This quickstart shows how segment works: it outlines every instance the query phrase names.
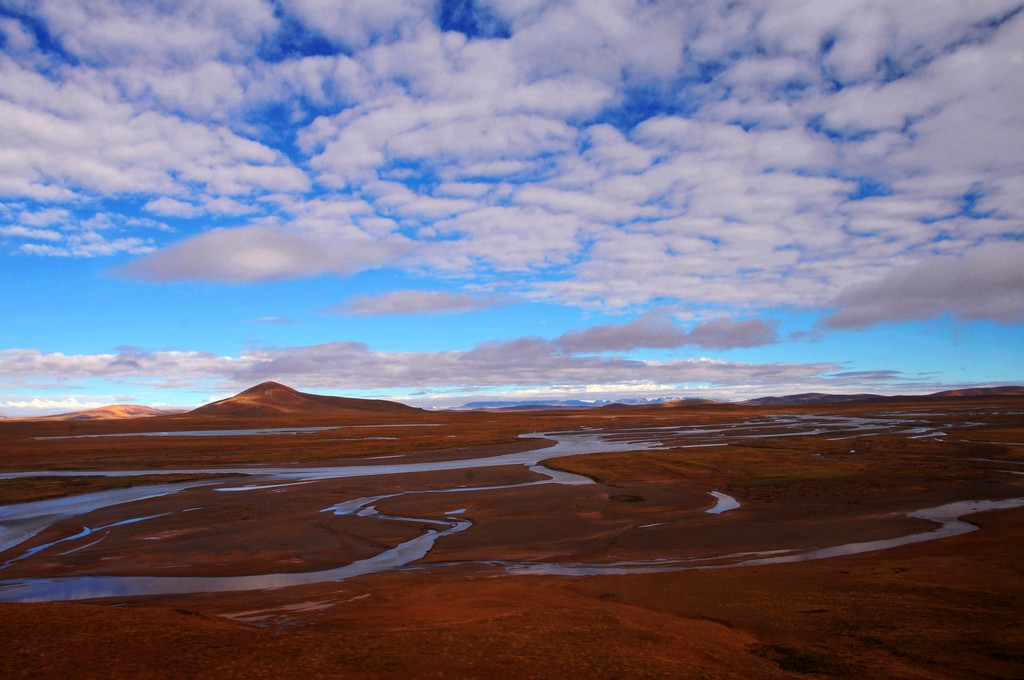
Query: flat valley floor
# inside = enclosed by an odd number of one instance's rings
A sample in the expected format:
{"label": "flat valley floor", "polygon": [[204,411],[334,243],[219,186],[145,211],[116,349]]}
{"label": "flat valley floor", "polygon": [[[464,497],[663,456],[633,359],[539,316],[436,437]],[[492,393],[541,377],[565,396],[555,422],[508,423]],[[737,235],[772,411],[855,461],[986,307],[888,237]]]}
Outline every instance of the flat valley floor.
{"label": "flat valley floor", "polygon": [[176,416],[128,420],[0,422],[0,674],[5,678],[215,677],[329,678],[1022,678],[1024,666],[1024,398],[960,398],[791,407],[707,404],[558,411],[312,415],[254,419]]}

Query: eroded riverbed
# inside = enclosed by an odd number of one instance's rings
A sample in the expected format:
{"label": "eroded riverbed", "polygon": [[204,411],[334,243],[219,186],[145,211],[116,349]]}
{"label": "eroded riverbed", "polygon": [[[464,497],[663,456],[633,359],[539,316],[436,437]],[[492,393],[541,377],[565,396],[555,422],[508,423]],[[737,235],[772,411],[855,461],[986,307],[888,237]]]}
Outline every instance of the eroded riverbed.
{"label": "eroded riverbed", "polygon": [[[570,430],[523,435],[538,440],[538,446],[511,453],[418,462],[389,457],[330,466],[233,466],[167,470],[63,471],[46,474],[93,475],[188,474],[218,472],[249,477],[241,482],[211,484],[208,480],[114,490],[0,507],[0,552],[10,578],[0,582],[0,600],[25,601],[272,589],[342,580],[368,574],[406,568],[486,568],[514,574],[621,574],[753,566],[837,557],[943,538],[975,529],[959,518],[977,512],[1020,507],[1024,498],[961,498],[951,502],[897,509],[875,519],[880,537],[844,541],[840,534],[827,545],[788,544],[783,540],[756,550],[738,550],[726,540],[718,552],[681,556],[672,542],[650,544],[643,559],[614,559],[614,549],[607,547],[583,561],[563,559],[576,535],[605,546],[625,545],[640,532],[713,531],[717,522],[757,522],[757,516],[740,517],[745,500],[710,487],[652,510],[643,505],[643,495],[592,490],[572,502],[591,505],[573,512],[574,521],[551,537],[552,549],[535,548],[536,555],[524,560],[520,550],[510,549],[506,560],[490,542],[480,558],[472,559],[474,532],[523,531],[506,525],[535,523],[534,515],[516,506],[514,499],[530,491],[556,507],[572,486],[602,486],[587,477],[542,466],[541,462],[552,458],[636,451],[690,451],[777,439],[818,437],[827,442],[841,442],[854,455],[858,440],[881,435],[942,443],[948,436],[949,424],[921,418],[820,415],[770,415],[722,424]],[[273,515],[284,493],[307,504],[294,521],[316,522],[330,530],[332,521],[369,524],[383,537],[393,525],[399,540],[358,559],[339,549],[337,562],[325,568],[274,570],[270,561],[264,573],[169,576],[101,573],[111,565],[124,572],[117,546],[130,544],[140,571],[151,571],[139,546],[145,541],[164,550],[189,530],[156,531],[174,518],[176,527],[201,516],[187,491],[229,507],[234,501],[223,499],[259,496],[261,511]],[[383,493],[351,496],[314,508],[317,499],[338,493],[338,483],[360,481],[361,488],[379,486]],[[503,484],[466,484],[463,480],[490,469],[517,479]],[[433,552],[458,533],[463,557],[449,562]],[[386,508],[412,504],[425,511],[398,515]],[[8,478],[41,474],[37,471],[2,475]],[[201,572],[204,564],[176,565]],[[554,514],[548,524],[561,523],[563,515]],[[25,575],[37,564],[40,574]]]}

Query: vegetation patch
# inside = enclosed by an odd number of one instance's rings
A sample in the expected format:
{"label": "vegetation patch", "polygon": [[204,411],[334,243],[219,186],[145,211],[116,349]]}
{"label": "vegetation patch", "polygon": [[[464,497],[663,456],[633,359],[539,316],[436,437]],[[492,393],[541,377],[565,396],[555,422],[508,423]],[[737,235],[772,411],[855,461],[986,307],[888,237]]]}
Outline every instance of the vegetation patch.
{"label": "vegetation patch", "polygon": [[752,647],[750,651],[757,656],[767,659],[778,665],[782,671],[804,674],[829,675],[839,675],[848,670],[843,664],[839,663],[830,655],[821,652],[775,644],[766,644]]}
{"label": "vegetation patch", "polygon": [[839,480],[857,476],[860,471],[852,470],[833,470],[817,469],[815,470],[801,470],[788,474],[767,476],[758,478],[735,480],[730,482],[730,488],[757,488],[786,486],[808,482],[817,482]]}

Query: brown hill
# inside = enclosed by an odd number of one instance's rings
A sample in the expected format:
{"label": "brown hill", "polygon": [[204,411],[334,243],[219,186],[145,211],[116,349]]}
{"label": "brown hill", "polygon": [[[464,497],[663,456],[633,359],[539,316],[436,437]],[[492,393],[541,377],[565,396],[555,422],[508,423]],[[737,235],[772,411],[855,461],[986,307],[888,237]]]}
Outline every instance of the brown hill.
{"label": "brown hill", "polygon": [[82,421],[87,420],[106,420],[150,417],[172,415],[181,411],[162,410],[140,405],[111,405],[82,411],[39,417],[38,420]]}
{"label": "brown hill", "polygon": [[742,403],[760,406],[822,405],[855,402],[865,403],[942,401],[977,398],[1007,398],[1024,397],[1024,387],[1019,386],[969,388],[945,391],[923,395],[908,395],[886,396],[874,394],[834,394],[808,393],[756,398]]}
{"label": "brown hill", "polygon": [[683,399],[676,399],[644,404],[614,403],[608,404],[600,407],[601,410],[632,410],[647,411],[658,410],[681,409],[697,406],[720,405],[721,403],[713,400],[700,398],[687,398]]}
{"label": "brown hill", "polygon": [[1005,386],[1001,387],[993,387],[971,388],[956,390],[952,390],[935,393],[929,396],[935,398],[987,397],[999,397],[1024,396],[1024,386]]}
{"label": "brown hill", "polygon": [[205,405],[191,411],[188,415],[227,417],[261,417],[306,414],[325,414],[342,411],[355,411],[367,413],[396,414],[418,412],[422,410],[401,403],[383,400],[362,399],[328,396],[305,393],[275,382],[264,382],[231,397]]}
{"label": "brown hill", "polygon": [[836,394],[814,393],[801,393],[789,395],[762,397],[748,400],[743,403],[760,406],[779,406],[811,404],[815,405],[881,399],[886,398],[876,394]]}

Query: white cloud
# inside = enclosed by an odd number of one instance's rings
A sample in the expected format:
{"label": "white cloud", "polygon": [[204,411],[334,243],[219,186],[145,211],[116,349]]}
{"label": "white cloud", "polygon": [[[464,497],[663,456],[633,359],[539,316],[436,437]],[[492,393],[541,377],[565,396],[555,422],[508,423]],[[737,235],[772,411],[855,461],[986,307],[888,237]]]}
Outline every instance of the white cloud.
{"label": "white cloud", "polygon": [[244,202],[225,196],[214,197],[209,195],[201,197],[203,209],[209,213],[223,216],[228,215],[233,216],[248,215],[260,211],[260,207],[249,202]]}
{"label": "white cloud", "polygon": [[47,398],[35,397],[27,399],[10,398],[0,401],[0,414],[7,417],[14,418],[36,417],[44,415],[77,412],[109,405],[123,401],[113,399],[105,400],[101,397],[87,398],[79,396],[63,396]]}
{"label": "white cloud", "polygon": [[[44,1],[19,10],[34,16],[77,62],[37,46],[20,21],[4,19],[0,29],[16,47],[0,57],[0,191],[19,200],[37,199],[82,217],[100,201],[133,200],[155,215],[223,220],[193,223],[178,242],[131,267],[136,276],[162,281],[189,278],[239,282],[354,272],[387,265],[465,279],[484,273],[518,295],[576,305],[631,307],[667,298],[685,305],[713,305],[742,315],[756,307],[823,308],[841,291],[877,279],[901,264],[961,253],[983,241],[1019,232],[1024,215],[1021,193],[1024,16],[1011,1],[916,0],[904,3],[845,0],[824,6],[792,1],[598,3],[495,0],[478,6],[474,18],[491,38],[441,32],[435,2],[230,1],[137,7],[113,0],[92,3]],[[11,247],[43,255],[135,252],[158,245],[138,230],[106,237],[108,245],[60,243],[49,224],[4,220]],[[335,54],[302,55],[301,44],[321,38],[338,47]],[[248,216],[247,226],[210,230],[236,216]]]}
{"label": "white cloud", "polygon": [[194,204],[182,201],[165,196],[146,202],[142,209],[158,215],[182,217],[193,217],[202,213],[201,209]]}
{"label": "white cloud", "polygon": [[220,0],[214,3],[191,0],[169,4],[141,4],[127,0],[41,0],[33,7],[47,23],[47,27],[68,51],[88,61],[96,63],[116,63],[140,59],[159,64],[177,64],[217,57],[238,58],[250,53],[260,40],[276,29],[277,24],[272,3],[262,0]]}
{"label": "white cloud", "polygon": [[150,241],[133,237],[109,239],[96,232],[87,231],[81,233],[68,235],[63,245],[43,245],[32,243],[27,243],[20,246],[20,252],[31,255],[58,257],[82,257],[86,258],[115,255],[121,253],[136,255],[143,255],[153,252],[155,248]]}
{"label": "white cloud", "polygon": [[299,136],[299,142],[306,151],[317,151],[310,163],[319,173],[319,179],[332,186],[343,187],[364,180],[369,170],[395,160],[405,160],[457,166],[531,158],[541,153],[568,150],[573,144],[577,133],[562,120],[531,113],[504,111],[500,108],[482,106],[475,100],[431,103],[404,96],[393,96],[377,101],[371,110],[344,113],[332,119],[321,118]]}
{"label": "white cloud", "polygon": [[355,228],[339,230],[326,241],[300,233],[261,226],[215,229],[177,244],[122,268],[121,273],[128,277],[157,282],[180,280],[212,280],[236,283],[267,281],[321,273],[350,274],[389,262],[408,248],[407,243],[398,236],[388,240],[375,240]]}
{"label": "white cloud", "polygon": [[55,242],[63,239],[63,235],[57,231],[49,229],[45,229],[31,228],[18,225],[10,226],[0,227],[0,236]]}
{"label": "white cloud", "polygon": [[499,13],[511,17],[516,29],[513,48],[524,72],[535,77],[568,72],[606,81],[618,82],[624,73],[641,82],[672,77],[684,64],[684,46],[694,32],[690,12],[700,12],[698,7],[679,8],[671,3],[592,2],[588,3],[550,3],[540,12],[522,11],[522,5],[513,10],[510,3],[498,3]]}
{"label": "white cloud", "polygon": [[[78,219],[66,209],[25,210],[7,217],[14,223],[9,226],[0,226],[0,235],[30,241],[17,246],[17,252],[30,255],[60,257],[102,257],[125,253],[135,255],[149,254],[155,250],[154,240],[150,234],[122,236],[123,233],[166,231],[167,226],[147,218],[128,217],[117,213],[96,213],[86,219]],[[43,225],[49,228],[27,227],[23,224]]]}
{"label": "white cloud", "polygon": [[[729,394],[909,384],[899,373],[851,371],[835,364],[745,364],[702,358],[657,362],[623,356],[643,348],[715,350],[757,346],[777,340],[771,310],[835,310],[823,326],[846,329],[940,315],[1014,323],[1022,320],[1019,235],[1024,229],[1024,69],[1024,17],[1019,0],[835,0],[653,0],[479,0],[459,18],[478,32],[442,32],[435,0],[232,0],[142,4],[125,0],[17,0],[0,21],[0,239],[9,256],[138,257],[122,274],[150,281],[203,280],[239,284],[309,276],[345,277],[374,268],[404,269],[430,287],[493,291],[491,298],[424,290],[354,297],[340,310],[349,314],[461,312],[508,298],[653,314],[544,339],[524,338],[483,344],[468,351],[384,353],[353,343],[252,350],[233,356],[178,352],[65,355],[26,350],[0,350],[0,379],[50,381],[52,393],[70,379],[212,385],[226,392],[269,378],[330,389],[587,394],[702,387]],[[173,217],[174,231],[152,217]],[[252,323],[284,323],[276,315]]]}
{"label": "white cloud", "polygon": [[374,296],[358,296],[328,311],[351,314],[358,316],[370,316],[400,314],[422,314],[464,312],[490,307],[499,303],[494,297],[442,291],[403,290]]}
{"label": "white cloud", "polygon": [[5,50],[13,52],[24,52],[29,50],[35,46],[36,42],[34,35],[18,20],[4,17],[0,19],[0,36],[3,39]]}
{"label": "white cloud", "polygon": [[283,0],[282,5],[292,12],[309,28],[347,47],[354,48],[363,48],[375,42],[389,42],[407,36],[427,22],[433,16],[434,0],[349,0],[343,4],[325,0]]}
{"label": "white cloud", "polygon": [[700,383],[726,387],[792,382],[826,382],[825,374],[840,368],[830,363],[777,363],[755,364],[715,361],[702,358],[663,362],[634,360],[616,356],[577,356],[562,354],[553,344],[538,338],[523,338],[507,341],[484,343],[470,350],[438,352],[376,352],[361,343],[338,342],[302,347],[251,350],[235,357],[195,352],[156,352],[126,351],[119,354],[68,355],[27,350],[0,350],[0,373],[7,382],[0,389],[13,389],[18,381],[30,378],[37,383],[84,379],[132,380],[174,375],[175,380],[215,381],[229,389],[241,389],[271,378],[306,387],[369,390],[458,387],[465,390],[510,386],[584,387],[588,385],[631,386],[650,383],[680,385]]}
{"label": "white cloud", "polygon": [[613,351],[626,351],[642,348],[676,348],[691,345],[707,348],[726,349],[757,346],[775,342],[779,339],[772,326],[764,321],[756,319],[741,321],[721,318],[701,323],[686,331],[661,312],[650,312],[629,323],[595,326],[579,331],[571,331],[554,340],[553,344],[566,353],[597,353]]}
{"label": "white cloud", "polygon": [[1012,242],[986,245],[967,251],[962,257],[943,257],[921,260],[913,264],[888,271],[880,279],[844,290],[836,297],[835,304],[840,309],[826,319],[826,326],[833,328],[863,328],[883,321],[903,321],[933,318],[947,312],[966,320],[991,319],[1005,323],[1021,322],[1024,316],[1024,243]]}
{"label": "white cloud", "polygon": [[[164,376],[176,375],[180,378],[212,378],[222,374],[230,361],[212,354],[200,352],[167,352],[149,353],[136,350],[131,350],[117,354],[82,354],[46,353],[31,349],[2,349],[0,353],[0,376],[12,383],[17,380],[62,381],[94,377],[105,378]],[[0,389],[11,389],[17,385],[5,384]]]}
{"label": "white cloud", "polygon": [[162,109],[169,112],[179,112],[189,117],[221,121],[230,120],[232,114],[237,115],[244,107],[247,98],[256,98],[248,91],[256,88],[258,75],[238,65],[212,61],[207,61],[192,65],[169,68],[145,68],[129,61],[109,71],[111,77],[124,92],[127,98],[136,102],[154,101]]}
{"label": "white cloud", "polygon": [[464,272],[482,268],[493,268],[508,272],[527,272],[565,264],[582,248],[579,239],[583,221],[579,216],[567,213],[556,214],[535,207],[491,206],[462,214],[450,219],[436,222],[434,226],[442,236],[451,237],[420,244],[411,258],[412,262],[434,269]]}
{"label": "white cloud", "polygon": [[730,348],[751,347],[774,343],[779,340],[773,324],[759,319],[753,319],[737,321],[725,318],[719,318],[698,325],[689,332],[687,337],[688,343],[707,348],[725,349]]}
{"label": "white cloud", "polygon": [[30,211],[22,211],[17,219],[23,224],[36,227],[44,227],[68,222],[70,218],[70,213],[68,210],[59,208],[49,208],[45,209]]}
{"label": "white cloud", "polygon": [[[130,104],[108,100],[91,89],[98,85],[92,74],[75,75],[71,83],[60,86],[50,82],[35,82],[43,101],[33,102],[29,96],[0,101],[0,135],[8,149],[0,158],[0,182],[25,188],[59,185],[74,191],[81,189],[114,194],[141,192],[171,195],[185,193],[196,184],[205,185],[209,191],[221,194],[248,194],[254,191],[302,191],[309,188],[308,178],[279,153],[258,142],[237,135],[221,127],[201,125],[159,113],[135,111]],[[64,111],[55,112],[38,105],[60,97]]]}

